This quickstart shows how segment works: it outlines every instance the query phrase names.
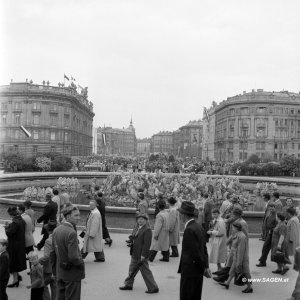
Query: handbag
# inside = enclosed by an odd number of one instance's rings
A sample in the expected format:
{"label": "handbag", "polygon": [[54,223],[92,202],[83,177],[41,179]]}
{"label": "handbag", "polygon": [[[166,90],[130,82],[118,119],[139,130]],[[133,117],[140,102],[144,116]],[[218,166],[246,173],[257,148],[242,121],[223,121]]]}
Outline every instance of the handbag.
{"label": "handbag", "polygon": [[285,262],[285,256],[283,252],[279,250],[276,250],[276,251],[273,256],[274,263],[275,262],[279,264],[281,264]]}

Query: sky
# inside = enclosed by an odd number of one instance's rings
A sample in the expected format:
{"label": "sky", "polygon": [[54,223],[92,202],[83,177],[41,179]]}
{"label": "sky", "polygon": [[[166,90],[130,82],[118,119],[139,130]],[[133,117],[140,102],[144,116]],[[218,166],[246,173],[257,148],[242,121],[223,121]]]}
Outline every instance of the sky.
{"label": "sky", "polygon": [[39,85],[44,80],[49,80],[51,85],[56,85],[63,80],[64,74],[74,77],[81,86],[88,86],[89,100],[93,102],[95,115],[93,126],[111,126],[117,128],[128,127],[132,115],[137,138],[149,137],[162,130],[174,131],[192,120],[202,119],[204,106],[209,107],[214,100],[218,103],[227,98],[254,89],[263,89],[267,91],[276,91],[287,90],[298,93],[300,89],[300,0],[283,1],[279,0],[170,0],[87,0],[83,1],[69,0],[2,0],[0,6],[0,85],[9,84],[12,78],[14,82],[24,82],[26,78]]}

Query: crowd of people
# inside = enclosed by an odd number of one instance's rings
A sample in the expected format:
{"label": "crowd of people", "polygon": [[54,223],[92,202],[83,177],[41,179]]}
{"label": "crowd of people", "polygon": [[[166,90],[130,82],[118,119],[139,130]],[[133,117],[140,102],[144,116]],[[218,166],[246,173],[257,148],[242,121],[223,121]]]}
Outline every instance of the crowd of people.
{"label": "crowd of people", "polygon": [[232,168],[234,164],[230,162],[216,162],[203,160],[199,158],[174,158],[174,156],[169,156],[160,154],[162,155],[152,155],[148,158],[138,157],[131,158],[127,157],[118,157],[106,156],[85,158],[74,158],[74,167],[81,171],[86,170],[90,170],[97,167],[97,170],[104,172],[117,172],[121,171],[132,172],[140,172],[155,173],[159,172],[166,173],[192,173],[190,172],[208,174],[218,174],[222,175],[235,174],[237,170],[233,170]]}
{"label": "crowd of people", "polygon": [[[131,257],[129,268],[129,273],[119,290],[132,290],[135,277],[140,270],[147,287],[146,293],[151,294],[160,292],[148,262],[154,262],[158,253],[161,252],[160,263],[169,263],[171,258],[180,257],[178,272],[180,276],[180,299],[201,299],[203,280],[203,276],[210,277],[228,290],[233,279],[236,285],[246,285],[242,293],[253,293],[249,263],[249,238],[248,225],[243,216],[243,209],[235,192],[228,193],[222,202],[214,201],[207,191],[202,194],[203,205],[197,208],[191,200],[178,201],[177,197],[161,193],[155,194],[155,223],[152,231],[149,221],[149,210],[151,203],[145,195],[145,189],[140,186],[137,196],[137,206],[136,223],[127,241]],[[12,220],[4,225],[7,239],[0,239],[0,299],[7,299],[6,288],[18,287],[23,277],[18,273],[27,269],[26,256],[29,261],[31,284],[27,286],[31,291],[31,299],[37,300],[42,299],[70,299],[75,300],[81,298],[81,280],[86,277],[84,260],[89,253],[94,253],[96,263],[105,263],[104,244],[112,246],[112,241],[106,225],[105,210],[105,198],[100,187],[96,185],[88,196],[90,212],[86,220],[86,226],[79,235],[84,239],[83,248],[79,248],[77,226],[80,219],[80,213],[77,207],[71,203],[68,195],[63,188],[60,192],[56,190],[46,196],[47,202],[40,217],[36,221],[32,203],[28,200],[16,207],[9,207],[8,212]],[[278,192],[264,195],[265,211],[262,226],[262,254],[256,267],[265,267],[269,253],[271,252],[271,260],[276,268],[273,273],[285,276],[294,257],[295,270],[299,270],[300,242],[300,227],[296,209],[292,200],[288,199],[285,205],[281,202]],[[37,244],[33,236],[36,222],[43,223],[41,240]],[[300,299],[300,272],[291,299]],[[182,241],[181,254],[179,250],[181,223],[184,230]],[[215,265],[213,274],[209,268],[209,264]],[[8,284],[11,273],[12,281]],[[43,253],[37,253],[43,249]]]}

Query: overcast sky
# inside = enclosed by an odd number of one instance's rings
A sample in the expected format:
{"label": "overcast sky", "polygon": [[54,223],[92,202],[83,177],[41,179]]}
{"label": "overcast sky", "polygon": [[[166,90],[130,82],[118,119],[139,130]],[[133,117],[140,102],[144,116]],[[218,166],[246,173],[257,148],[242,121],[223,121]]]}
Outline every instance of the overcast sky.
{"label": "overcast sky", "polygon": [[0,84],[8,84],[12,78],[16,82],[24,81],[28,78],[39,84],[48,79],[52,86],[63,80],[63,75],[73,76],[81,86],[88,86],[89,98],[94,104],[94,127],[103,126],[128,127],[131,114],[138,138],[148,137],[161,130],[175,130],[189,121],[202,118],[203,106],[210,106],[212,101],[220,102],[228,97],[258,88],[270,91],[288,90],[299,93],[300,89],[300,0],[283,1],[275,0],[193,0],[170,1],[156,0],[108,1],[42,0],[2,0],[1,5],[1,53]]}

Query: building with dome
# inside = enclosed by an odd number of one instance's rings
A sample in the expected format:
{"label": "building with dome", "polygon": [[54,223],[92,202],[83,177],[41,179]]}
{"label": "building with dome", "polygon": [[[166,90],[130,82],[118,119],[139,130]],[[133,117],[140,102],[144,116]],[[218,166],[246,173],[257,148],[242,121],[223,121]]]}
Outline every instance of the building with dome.
{"label": "building with dome", "polygon": [[293,155],[300,158],[300,94],[287,91],[275,92],[267,92],[262,89],[258,89],[238,95],[230,97],[218,104],[214,102],[211,108],[204,109],[203,118],[203,151],[202,158],[218,161],[246,161],[252,154],[256,154],[262,159],[278,160],[287,155]]}
{"label": "building with dome", "polygon": [[1,153],[9,151],[13,151],[22,153],[27,157],[39,152],[57,152],[68,155],[77,156],[92,155],[92,132],[94,112],[93,111],[93,104],[88,99],[87,88],[81,90],[81,93],[77,92],[77,88],[74,84],[66,88],[62,83],[57,86],[50,85],[49,81],[45,82],[41,85],[26,81],[18,83],[11,82],[9,85],[0,86],[0,96],[1,114],[0,125]]}

